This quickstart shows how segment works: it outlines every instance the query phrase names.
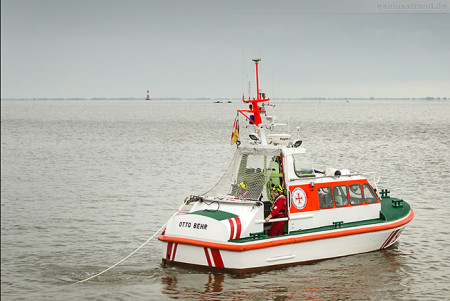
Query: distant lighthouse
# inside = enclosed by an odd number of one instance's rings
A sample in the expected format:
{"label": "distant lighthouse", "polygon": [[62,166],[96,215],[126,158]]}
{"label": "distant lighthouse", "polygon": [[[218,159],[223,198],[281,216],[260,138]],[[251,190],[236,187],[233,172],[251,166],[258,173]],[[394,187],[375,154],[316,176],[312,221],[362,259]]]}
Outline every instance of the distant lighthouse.
{"label": "distant lighthouse", "polygon": [[147,90],[147,95],[146,100],[150,100],[149,95],[149,90]]}

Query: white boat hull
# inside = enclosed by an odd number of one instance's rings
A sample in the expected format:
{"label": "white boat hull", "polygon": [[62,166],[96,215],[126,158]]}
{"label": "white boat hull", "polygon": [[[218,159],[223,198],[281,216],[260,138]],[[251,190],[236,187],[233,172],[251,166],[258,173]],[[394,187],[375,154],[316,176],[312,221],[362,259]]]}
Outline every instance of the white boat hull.
{"label": "white boat hull", "polygon": [[[250,250],[235,251],[224,248],[214,248],[206,244],[202,246],[198,241],[196,245],[179,242],[167,242],[164,247],[163,262],[170,265],[185,265],[202,267],[212,269],[224,270],[237,274],[261,270],[279,268],[281,267],[362,253],[383,249],[388,247],[396,242],[407,223],[400,226],[383,230],[366,232],[320,239],[307,239],[318,233],[289,236],[290,240],[300,240],[300,242],[277,244],[276,243],[287,239],[283,236],[270,239],[274,246],[250,249],[256,243],[245,243],[239,244],[248,246]],[[320,233],[321,236],[333,232],[335,235],[337,230]]]}

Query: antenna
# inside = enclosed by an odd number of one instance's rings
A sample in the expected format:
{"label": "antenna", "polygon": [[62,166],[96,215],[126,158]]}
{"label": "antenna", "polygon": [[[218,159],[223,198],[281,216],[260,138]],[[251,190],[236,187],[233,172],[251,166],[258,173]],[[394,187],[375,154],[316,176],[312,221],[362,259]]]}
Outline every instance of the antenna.
{"label": "antenna", "polygon": [[242,49],[242,91],[244,94],[245,84],[245,49]]}
{"label": "antenna", "polygon": [[259,81],[258,68],[258,64],[261,60],[261,58],[254,58],[253,61],[255,62],[256,68],[256,83],[257,87],[256,88],[257,96],[257,100],[258,100],[262,99],[260,98],[259,85]]}

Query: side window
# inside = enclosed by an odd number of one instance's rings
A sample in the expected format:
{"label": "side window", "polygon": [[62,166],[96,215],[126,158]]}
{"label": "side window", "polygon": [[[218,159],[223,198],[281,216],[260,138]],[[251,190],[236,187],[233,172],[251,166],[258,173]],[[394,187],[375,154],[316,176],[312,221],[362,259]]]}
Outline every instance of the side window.
{"label": "side window", "polygon": [[340,185],[342,186],[335,186],[333,189],[334,195],[334,199],[336,207],[340,207],[347,206],[348,204],[348,198],[347,187],[344,185]]}
{"label": "side window", "polygon": [[369,184],[363,184],[364,197],[365,201],[366,204],[375,203],[377,203],[378,200],[375,194]]}
{"label": "side window", "polygon": [[351,184],[353,185],[349,185],[349,191],[350,201],[351,205],[359,205],[363,203],[363,198],[361,186],[360,184]]}
{"label": "side window", "polygon": [[321,209],[332,208],[333,206],[333,197],[331,187],[321,187],[318,189],[318,193],[319,205]]}

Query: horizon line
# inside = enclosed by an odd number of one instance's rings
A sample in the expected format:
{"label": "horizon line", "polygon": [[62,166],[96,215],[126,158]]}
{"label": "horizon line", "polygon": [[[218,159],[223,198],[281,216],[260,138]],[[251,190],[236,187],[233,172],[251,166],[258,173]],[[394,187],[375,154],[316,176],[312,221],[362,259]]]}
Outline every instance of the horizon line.
{"label": "horizon line", "polygon": [[[242,100],[242,98],[230,97],[156,97],[148,99],[144,97],[9,97],[5,98],[0,98],[0,100],[236,100]],[[430,96],[426,97],[275,97],[270,100],[434,100],[445,100],[448,98],[446,96],[442,97],[437,97]]]}

